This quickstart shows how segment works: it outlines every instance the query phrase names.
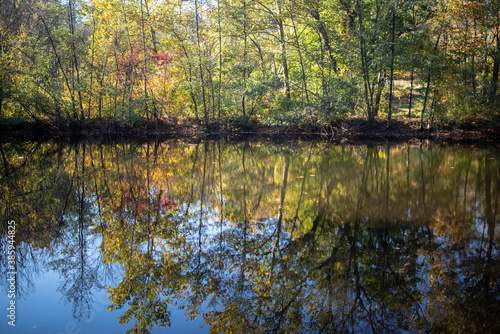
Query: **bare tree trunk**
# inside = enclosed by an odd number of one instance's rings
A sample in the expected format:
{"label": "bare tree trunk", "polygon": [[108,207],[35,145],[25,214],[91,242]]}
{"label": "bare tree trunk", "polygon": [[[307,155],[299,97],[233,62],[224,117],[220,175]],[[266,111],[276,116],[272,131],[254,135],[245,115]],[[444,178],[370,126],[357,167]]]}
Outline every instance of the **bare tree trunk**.
{"label": "bare tree trunk", "polygon": [[311,16],[316,20],[317,24],[317,28],[319,32],[321,37],[322,43],[324,47],[328,53],[331,65],[333,68],[334,72],[337,72],[337,63],[332,51],[331,47],[330,40],[328,33],[317,9],[312,6],[312,8],[310,11]]}
{"label": "bare tree trunk", "polygon": [[[152,42],[153,50],[153,54],[157,55],[156,54],[158,53],[158,49],[157,44],[158,44],[156,36],[156,33],[153,27],[150,24],[150,30]],[[143,0],[145,6],[146,12],[148,19],[150,18],[150,14],[149,7],[147,1],[148,0]]]}
{"label": "bare tree trunk", "polygon": [[[428,74],[427,81],[426,91],[424,99],[424,102],[421,114],[421,119],[420,130],[423,130],[423,124],[425,111],[429,93],[430,83],[432,72],[432,66],[433,66],[432,62],[431,62]],[[441,33],[440,33],[437,38],[436,43],[434,49],[434,51],[436,51],[438,46],[441,35]]]}
{"label": "bare tree trunk", "polygon": [[[85,119],[82,98],[80,80],[80,73],[76,47],[74,40],[75,36],[75,14],[73,0],[69,0],[68,4],[69,6],[70,26],[70,30],[72,38],[71,46],[73,55],[73,59],[76,75],[76,83],[78,87],[78,95],[79,105],[81,116],[81,122],[84,123]],[[73,84],[73,89],[75,89],[74,86]]]}
{"label": "bare tree trunk", "polygon": [[356,0],[356,4],[358,15],[359,30],[360,48],[362,65],[362,69],[364,81],[364,87],[365,99],[367,107],[367,114],[370,124],[373,120],[372,108],[373,104],[370,100],[372,98],[372,94],[369,92],[370,88],[369,86],[370,84],[368,68],[366,56],[366,53],[364,39],[363,25],[361,9],[360,4],[360,0]]}
{"label": "bare tree trunk", "polygon": [[436,94],[437,95],[439,94],[437,89],[435,88],[434,87],[433,93],[433,97],[431,105],[430,117],[430,121],[429,128],[432,128],[433,126],[434,119],[435,115],[435,104],[437,100]]}
{"label": "bare tree trunk", "polygon": [[292,11],[290,11],[290,16],[292,21],[293,29],[296,41],[297,51],[298,49],[299,58],[301,69],[303,82],[303,86],[306,98],[306,100],[308,104],[310,103],[309,98],[307,86],[307,82],[306,77],[304,65],[301,49],[299,39],[299,37],[297,33],[295,22]]}
{"label": "bare tree trunk", "polygon": [[408,117],[411,118],[412,98],[413,98],[412,94],[413,94],[414,74],[414,70],[413,66],[412,66],[410,82],[410,91],[409,102],[409,106]]}
{"label": "bare tree trunk", "polygon": [[373,117],[377,117],[378,115],[381,99],[383,88],[384,90],[386,74],[384,72],[380,71],[379,71],[377,81],[377,85],[375,89],[375,84],[373,85],[372,92],[376,89],[375,94],[375,99],[374,103],[372,107],[372,115]]}
{"label": "bare tree trunk", "polygon": [[[131,98],[131,91],[135,77],[132,77],[132,72],[130,69],[131,64],[129,63],[129,67],[126,71],[125,83],[124,84],[122,103],[122,107],[125,106],[125,101],[127,101],[126,107],[129,111],[129,116],[131,116],[131,110],[130,106]],[[124,20],[130,53],[131,56],[134,52],[131,40],[130,31],[128,24],[126,12],[125,4],[123,4],[121,10],[122,8],[123,20]]]}
{"label": "bare tree trunk", "polygon": [[149,109],[147,99],[148,99],[147,86],[147,64],[146,47],[145,34],[144,19],[143,4],[143,0],[140,1],[141,21],[141,26],[143,53],[144,57],[143,66],[143,77],[144,99],[144,111],[146,114],[146,121],[147,119],[146,128],[150,127],[149,126]]}
{"label": "bare tree trunk", "polygon": [[390,72],[391,70],[390,85],[389,105],[388,116],[388,126],[390,127],[391,124],[392,110],[393,86],[394,61],[395,41],[395,10],[396,9],[392,8],[392,33],[391,54],[391,59]]}
{"label": "bare tree trunk", "polygon": [[98,116],[99,120],[101,120],[102,112],[102,108],[103,90],[104,80],[109,56],[107,55],[104,63],[103,70],[101,78],[99,82],[100,89],[99,89],[98,108]]}
{"label": "bare tree trunk", "polygon": [[62,65],[62,63],[57,51],[55,44],[53,40],[51,32],[48,27],[43,17],[41,16],[40,18],[43,24],[45,30],[47,34],[53,50],[57,60],[57,62],[65,80],[65,83],[68,90],[70,94],[72,105],[73,118],[77,119],[76,108],[76,104],[74,94],[74,92],[69,83],[68,75],[67,74]]}
{"label": "bare tree trunk", "polygon": [[243,62],[243,94],[241,103],[242,105],[242,111],[244,118],[246,115],[245,102],[247,83],[246,84],[247,78],[246,68],[247,66],[247,19],[246,4],[246,0],[243,0],[243,13],[244,17],[243,22],[243,31],[244,41]]}
{"label": "bare tree trunk", "polygon": [[113,52],[115,60],[116,72],[115,78],[114,103],[113,122],[115,121],[115,117],[116,113],[118,96],[118,83],[119,79],[118,74],[119,73],[118,56],[116,51],[117,47],[116,36],[113,45]]}
{"label": "bare tree trunk", "polygon": [[94,63],[94,56],[95,36],[95,20],[94,13],[92,10],[92,35],[91,54],[90,75],[90,87],[89,91],[88,108],[87,116],[89,120],[91,116],[92,94],[93,96],[93,83]]}
{"label": "bare tree trunk", "polygon": [[283,72],[285,89],[286,98],[290,100],[290,93],[289,74],[286,51],[285,38],[283,23],[283,21],[281,17],[281,8],[279,4],[278,6],[278,12],[279,18],[277,19],[280,36],[280,44],[282,59]]}
{"label": "bare tree trunk", "polygon": [[175,31],[176,30],[172,30],[172,32],[178,40],[180,42],[183,52],[186,57],[189,71],[188,70],[189,75],[188,84],[189,82],[190,96],[192,101],[196,119],[199,120],[198,110],[198,106],[193,88],[192,79],[192,75],[193,77],[192,71],[191,58],[182,39]]}
{"label": "bare tree trunk", "polygon": [[217,8],[218,30],[219,52],[219,68],[218,89],[218,103],[217,101],[218,109],[218,122],[220,122],[221,112],[221,94],[222,72],[222,67],[223,63],[222,58],[222,40],[221,27],[220,6],[220,0],[217,0]]}
{"label": "bare tree trunk", "polygon": [[273,16],[276,22],[279,33],[279,39],[281,54],[281,58],[283,70],[283,74],[286,98],[290,100],[290,92],[289,73],[286,50],[285,37],[282,12],[282,0],[276,0],[277,14],[278,15],[274,15],[268,8],[264,6],[269,13]]}
{"label": "bare tree trunk", "polygon": [[207,131],[208,129],[208,115],[206,103],[204,78],[202,64],[202,58],[200,40],[199,17],[199,7],[198,0],[195,0],[195,5],[196,27],[196,32],[197,42],[199,67],[201,83],[202,85],[202,97],[204,112],[204,124]]}
{"label": "bare tree trunk", "polygon": [[430,84],[431,76],[431,70],[429,70],[427,81],[425,94],[423,106],[421,113],[420,128],[420,130],[423,130],[424,116],[429,93]]}
{"label": "bare tree trunk", "polygon": [[491,82],[490,99],[494,100],[495,97],[498,89],[498,82],[500,66],[500,34],[499,27],[497,27],[495,36],[496,36],[497,49],[493,56],[494,58],[494,62],[492,76]]}

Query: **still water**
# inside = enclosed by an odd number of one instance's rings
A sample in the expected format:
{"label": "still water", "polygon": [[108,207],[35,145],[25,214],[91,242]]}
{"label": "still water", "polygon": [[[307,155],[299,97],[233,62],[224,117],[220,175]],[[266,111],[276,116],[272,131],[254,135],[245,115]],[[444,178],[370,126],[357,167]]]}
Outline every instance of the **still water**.
{"label": "still water", "polygon": [[[500,332],[500,230],[499,225],[500,153],[493,150],[429,146],[337,146],[326,143],[223,142],[190,143],[172,142],[143,144],[121,143],[106,145],[83,143],[73,145],[42,143],[0,144],[0,216],[2,223],[0,233],[1,310],[0,333],[95,333],[150,332],[188,333],[337,332],[381,333],[430,332]],[[13,327],[12,320],[12,301],[15,305]]]}

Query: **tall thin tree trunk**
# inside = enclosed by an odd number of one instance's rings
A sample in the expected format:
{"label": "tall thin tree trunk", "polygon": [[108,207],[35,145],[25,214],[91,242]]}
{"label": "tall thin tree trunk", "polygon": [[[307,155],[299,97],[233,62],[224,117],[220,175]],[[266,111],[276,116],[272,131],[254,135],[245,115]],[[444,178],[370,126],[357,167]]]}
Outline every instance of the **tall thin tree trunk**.
{"label": "tall thin tree trunk", "polygon": [[204,112],[204,121],[205,129],[208,130],[208,115],[206,103],[205,90],[205,85],[203,71],[202,62],[202,58],[200,40],[199,17],[199,7],[198,0],[195,0],[195,5],[196,27],[197,46],[198,50],[198,57],[200,76],[202,87],[202,97]]}
{"label": "tall thin tree trunk", "polygon": [[210,89],[211,101],[212,121],[213,123],[215,120],[215,114],[216,110],[215,103],[215,94],[213,78],[212,72],[210,68],[207,68],[208,76],[208,82]]}
{"label": "tall thin tree trunk", "polygon": [[76,108],[76,104],[74,95],[74,91],[70,85],[69,81],[68,76],[62,65],[62,63],[60,58],[57,52],[57,49],[53,39],[52,36],[51,32],[48,27],[43,17],[41,15],[40,19],[48,36],[51,45],[57,60],[57,62],[65,80],[65,83],[68,90],[70,94],[72,106],[73,117],[77,120]]}
{"label": "tall thin tree trunk", "polygon": [[90,75],[90,87],[89,91],[88,108],[87,116],[89,120],[91,116],[92,94],[93,96],[93,83],[94,63],[94,56],[95,36],[95,20],[94,11],[92,11],[92,35],[91,54]]}
{"label": "tall thin tree trunk", "polygon": [[414,70],[413,66],[412,66],[410,82],[410,91],[409,102],[409,106],[408,117],[411,118],[411,113],[412,103],[413,93],[414,75]]}
{"label": "tall thin tree trunk", "polygon": [[435,104],[437,99],[436,94],[437,96],[438,92],[436,88],[434,88],[433,93],[433,97],[431,105],[430,116],[430,121],[429,128],[432,128],[433,126],[434,119],[435,115]]}
{"label": "tall thin tree trunk", "polygon": [[367,107],[367,114],[370,124],[373,120],[372,109],[373,103],[370,103],[370,99],[372,95],[369,91],[370,87],[369,86],[370,84],[368,68],[366,56],[366,52],[365,48],[363,26],[362,15],[361,11],[360,0],[356,0],[356,3],[358,15],[359,30],[360,48],[362,65],[362,69],[364,80],[364,87],[365,99]]}
{"label": "tall thin tree trunk", "polygon": [[[300,45],[299,38],[296,27],[295,22],[292,11],[290,11],[290,16],[292,21],[293,29],[296,41],[297,48],[298,52],[302,75],[304,92],[305,92],[306,100],[308,104],[310,103],[309,98],[308,92],[307,83],[304,65],[301,49]],[[312,114],[312,109],[311,112]]]}
{"label": "tall thin tree trunk", "polygon": [[426,88],[424,99],[423,107],[421,112],[420,129],[421,130],[423,130],[424,116],[429,93],[430,84],[431,76],[431,71],[430,69],[428,74]]}
{"label": "tall thin tree trunk", "polygon": [[493,72],[492,73],[491,83],[490,100],[494,100],[495,97],[498,89],[498,83],[500,68],[500,34],[499,27],[497,27],[496,30],[496,35],[495,33],[496,39],[497,49],[493,56],[494,58]]}
{"label": "tall thin tree trunk", "polygon": [[101,120],[102,114],[102,108],[103,92],[103,88],[105,75],[109,56],[107,55],[104,63],[102,75],[99,84],[100,88],[99,90],[98,109],[98,116],[99,120]]}
{"label": "tall thin tree trunk", "polygon": [[286,97],[289,101],[290,97],[290,92],[289,73],[286,50],[285,39],[285,35],[282,16],[281,5],[280,0],[277,1],[278,15],[277,21],[280,37],[280,45],[282,60],[283,71],[285,90]]}
{"label": "tall thin tree trunk", "polygon": [[[424,102],[421,114],[420,129],[421,130],[423,130],[424,115],[428,98],[432,71],[432,70],[433,65],[431,61],[428,73],[426,89],[425,97],[424,98]],[[438,46],[441,35],[441,32],[438,36],[434,47],[434,51],[436,51]]]}
{"label": "tall thin tree trunk", "polygon": [[372,93],[375,89],[375,99],[374,103],[372,107],[372,117],[377,117],[378,115],[382,94],[383,89],[385,85],[385,79],[386,75],[383,71],[379,71],[378,75],[377,80],[376,79],[377,84],[375,88],[375,81],[372,89]]}
{"label": "tall thin tree trunk", "polygon": [[317,9],[312,6],[312,8],[310,11],[311,16],[316,20],[317,24],[317,28],[321,37],[322,43],[322,44],[328,53],[329,58],[330,60],[331,67],[333,67],[334,72],[337,72],[337,63],[332,51],[330,43],[330,39],[328,33]]}
{"label": "tall thin tree trunk", "polygon": [[143,4],[143,0],[140,1],[141,21],[142,42],[144,59],[143,64],[143,77],[144,99],[144,111],[146,114],[146,121],[147,119],[146,128],[150,127],[149,126],[149,109],[147,99],[148,99],[147,86],[147,58],[146,51],[145,30]]}
{"label": "tall thin tree trunk", "polygon": [[191,61],[191,58],[181,37],[173,30],[172,32],[178,40],[180,42],[183,52],[186,57],[188,66],[188,74],[189,79],[188,80],[190,96],[192,101],[195,115],[196,119],[199,120],[198,110],[198,106],[195,95],[192,82],[193,72]]}
{"label": "tall thin tree trunk", "polygon": [[390,72],[391,70],[390,85],[389,105],[388,116],[388,126],[390,127],[391,124],[392,110],[393,86],[394,61],[395,41],[395,10],[396,9],[392,8],[392,33],[391,54],[391,59]]}
{"label": "tall thin tree trunk", "polygon": [[[322,43],[320,43],[320,57],[318,63],[321,74],[322,93],[325,97],[329,95],[328,86],[327,87],[326,80],[324,70],[324,60],[323,62],[324,56],[324,48]],[[319,40],[321,40],[321,35],[319,31],[318,32]]]}
{"label": "tall thin tree trunk", "polygon": [[118,77],[119,72],[118,57],[116,50],[117,49],[117,45],[116,36],[113,45],[113,52],[115,60],[116,71],[115,80],[114,100],[114,104],[113,121],[115,120],[115,116],[117,107],[118,93],[118,87],[119,75]]}
{"label": "tall thin tree trunk", "polygon": [[221,111],[221,94],[222,72],[222,66],[223,62],[222,57],[222,40],[221,27],[220,6],[220,0],[217,0],[217,8],[218,30],[219,52],[219,68],[218,89],[218,99],[217,103],[218,107],[218,123],[220,123]]}
{"label": "tall thin tree trunk", "polygon": [[[153,54],[155,54],[155,56],[158,52],[158,48],[157,46],[158,44],[156,36],[156,33],[153,27],[150,24],[150,30],[152,42],[153,50]],[[143,0],[145,6],[146,12],[148,19],[150,18],[150,14],[149,7],[147,1],[148,0]]]}
{"label": "tall thin tree trunk", "polygon": [[[69,7],[70,25],[70,30],[72,39],[71,46],[73,55],[73,59],[76,75],[76,84],[78,87],[78,99],[81,117],[81,122],[84,123],[85,119],[83,105],[80,81],[80,72],[78,59],[77,54],[76,46],[74,41],[75,35],[75,14],[73,2],[72,0],[68,2]],[[73,84],[73,89],[75,89],[74,86]]]}
{"label": "tall thin tree trunk", "polygon": [[470,75],[472,83],[473,93],[474,98],[476,98],[477,92],[477,86],[475,68],[475,55],[472,55],[471,62],[471,75]]}
{"label": "tall thin tree trunk", "polygon": [[246,4],[246,0],[243,0],[243,13],[244,17],[243,22],[243,32],[244,40],[243,61],[243,94],[241,103],[242,105],[242,111],[244,118],[246,115],[245,100],[246,94],[247,82],[246,84],[247,78],[246,68],[247,66],[247,19]]}
{"label": "tall thin tree trunk", "polygon": [[[127,67],[123,93],[122,106],[125,106],[125,101],[127,102],[126,107],[129,111],[129,116],[131,116],[132,109],[130,108],[131,100],[131,91],[133,84],[135,78],[131,75],[132,73],[130,69],[129,69],[131,65],[129,61],[128,68]],[[132,55],[134,51],[131,39],[131,36],[126,13],[127,13],[127,9],[125,7],[125,3],[123,3],[122,8],[123,19],[124,21],[126,33],[127,38],[129,47],[130,55]]]}

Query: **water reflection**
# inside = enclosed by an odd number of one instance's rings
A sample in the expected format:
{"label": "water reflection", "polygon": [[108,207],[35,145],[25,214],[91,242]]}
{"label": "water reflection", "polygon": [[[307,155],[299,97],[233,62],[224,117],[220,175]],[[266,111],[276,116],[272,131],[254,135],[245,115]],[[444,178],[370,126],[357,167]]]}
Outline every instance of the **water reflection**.
{"label": "water reflection", "polygon": [[[171,325],[170,311],[181,307],[191,319],[201,315],[211,332],[399,332],[404,331],[461,332],[500,332],[498,200],[500,184],[499,152],[481,150],[407,146],[369,147],[334,146],[324,143],[289,144],[207,142],[194,145],[171,143],[63,146],[44,144],[1,144],[0,218],[17,220],[18,292],[29,295],[37,276],[49,268],[58,271],[63,281],[58,290],[78,318],[89,317],[93,302],[93,291],[105,289],[109,295],[109,310],[123,310],[117,322],[131,324],[133,333]],[[1,266],[6,266],[6,225],[2,225]]]}

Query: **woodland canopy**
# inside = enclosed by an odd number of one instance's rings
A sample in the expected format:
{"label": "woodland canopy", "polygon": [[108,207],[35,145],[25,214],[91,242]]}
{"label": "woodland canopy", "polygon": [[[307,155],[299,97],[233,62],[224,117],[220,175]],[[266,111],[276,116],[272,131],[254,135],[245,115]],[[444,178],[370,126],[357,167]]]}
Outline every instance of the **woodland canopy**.
{"label": "woodland canopy", "polygon": [[5,0],[0,3],[0,118],[3,122],[40,121],[62,124],[107,120],[124,124],[133,124],[140,120],[196,119],[206,125],[255,120],[263,124],[327,124],[333,120],[352,115],[365,117],[370,121],[377,117],[421,117],[422,122],[452,119],[483,119],[496,121],[500,118],[498,86],[500,62],[500,0],[426,0],[404,1],[356,0],[112,0]]}

